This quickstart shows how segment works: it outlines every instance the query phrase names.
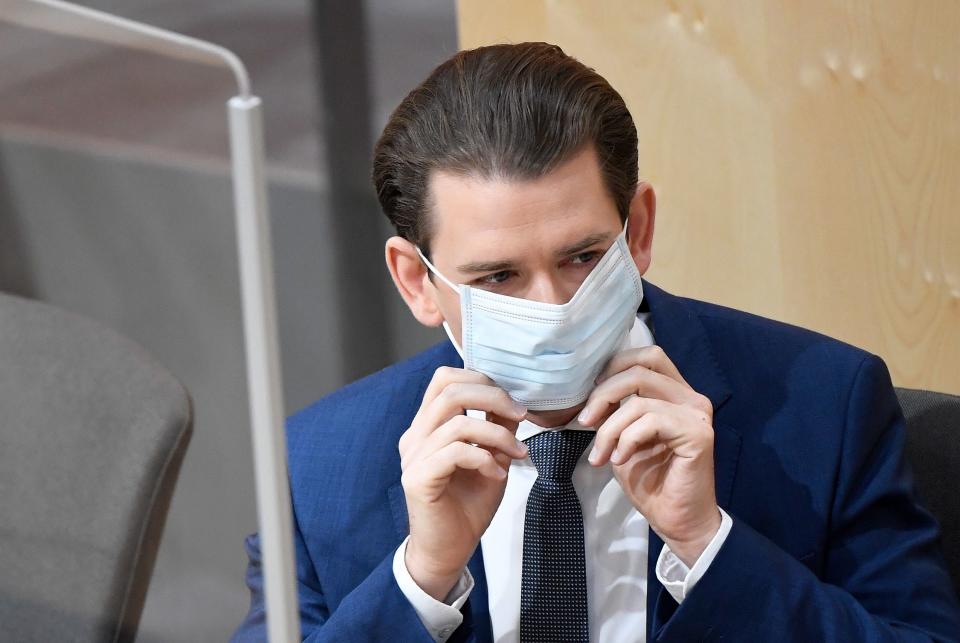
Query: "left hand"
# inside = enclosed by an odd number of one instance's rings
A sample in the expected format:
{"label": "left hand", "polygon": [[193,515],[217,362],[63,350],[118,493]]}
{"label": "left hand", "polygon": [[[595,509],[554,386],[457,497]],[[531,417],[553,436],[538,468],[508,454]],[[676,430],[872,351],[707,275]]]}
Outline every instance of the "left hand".
{"label": "left hand", "polygon": [[721,520],[715,494],[713,408],[709,399],[691,388],[662,349],[658,345],[621,351],[614,356],[597,380],[598,385],[591,394],[579,418],[581,425],[598,427],[593,450],[588,460],[596,467],[610,461],[616,478],[636,509],[645,516],[652,528],[688,567],[692,567],[719,529]]}

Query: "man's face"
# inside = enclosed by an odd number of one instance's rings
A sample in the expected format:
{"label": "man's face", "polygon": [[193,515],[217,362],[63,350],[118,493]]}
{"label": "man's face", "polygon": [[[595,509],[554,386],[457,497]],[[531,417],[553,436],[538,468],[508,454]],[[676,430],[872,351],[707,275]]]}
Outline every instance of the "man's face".
{"label": "man's face", "polygon": [[[451,281],[519,298],[559,305],[569,301],[603,254],[612,244],[623,227],[615,203],[604,185],[593,147],[589,147],[543,177],[526,181],[487,179],[437,172],[431,176],[431,260],[439,271]],[[423,293],[432,299],[459,342],[462,338],[459,295],[442,281],[435,278],[424,284]],[[631,208],[628,235],[637,242],[646,235],[647,217],[652,230],[652,211],[644,218],[642,202]],[[642,251],[639,243],[631,243],[631,249],[641,275],[649,266],[649,247]],[[637,197],[649,186],[642,184]],[[639,201],[652,201],[652,189],[648,198]]]}
{"label": "man's face", "polygon": [[[554,304],[567,303],[623,228],[615,203],[605,187],[594,149],[588,148],[543,177],[527,181],[489,180],[437,171],[430,180],[431,261],[442,274],[454,283],[465,284],[514,297]],[[396,286],[415,317],[426,326],[439,326],[445,319],[457,341],[462,345],[460,304],[459,295],[442,280],[431,277],[410,241],[394,236],[386,242],[386,261]],[[630,204],[628,223],[628,246],[640,275],[649,268],[655,216],[655,196],[651,185],[641,182]],[[527,418],[542,426],[563,426],[577,413],[582,404],[569,410],[530,412]]]}

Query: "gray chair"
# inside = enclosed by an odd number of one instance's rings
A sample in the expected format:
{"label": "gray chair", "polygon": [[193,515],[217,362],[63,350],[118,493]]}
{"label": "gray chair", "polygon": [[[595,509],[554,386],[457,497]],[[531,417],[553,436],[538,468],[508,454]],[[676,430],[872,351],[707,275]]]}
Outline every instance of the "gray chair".
{"label": "gray chair", "polygon": [[948,568],[955,586],[960,594],[960,474],[960,396],[921,390],[898,388],[897,393],[907,424],[906,454],[912,467],[920,501],[939,520],[942,530],[942,545]]}
{"label": "gray chair", "polygon": [[174,485],[192,430],[192,409],[189,395],[180,383],[136,344],[88,320],[41,303],[0,293],[0,641],[129,641],[134,639]]}

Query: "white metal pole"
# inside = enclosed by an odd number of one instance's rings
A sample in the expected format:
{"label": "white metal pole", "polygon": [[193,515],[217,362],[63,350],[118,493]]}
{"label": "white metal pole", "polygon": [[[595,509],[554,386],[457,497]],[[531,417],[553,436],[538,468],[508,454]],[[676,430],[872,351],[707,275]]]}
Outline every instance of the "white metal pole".
{"label": "white metal pole", "polygon": [[268,631],[271,643],[292,643],[301,639],[295,576],[291,510],[283,417],[284,413],[267,196],[265,178],[261,99],[250,95],[248,71],[234,53],[218,45],[60,0],[0,0],[0,20],[38,29],[205,63],[226,65],[234,72],[240,95],[227,101],[244,324],[249,399]]}
{"label": "white metal pole", "polygon": [[271,242],[265,181],[261,102],[259,98],[237,96],[228,101],[237,233],[240,263],[250,410],[261,550],[263,556],[266,605],[270,641],[276,643],[300,640],[297,595],[292,572],[294,565],[291,506],[287,470],[285,435],[283,431],[283,409]]}

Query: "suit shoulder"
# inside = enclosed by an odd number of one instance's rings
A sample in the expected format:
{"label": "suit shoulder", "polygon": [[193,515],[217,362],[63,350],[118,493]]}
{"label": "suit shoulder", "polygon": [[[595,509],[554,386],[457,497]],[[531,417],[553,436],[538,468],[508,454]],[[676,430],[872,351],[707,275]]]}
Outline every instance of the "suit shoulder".
{"label": "suit shoulder", "polygon": [[441,365],[453,363],[457,356],[451,344],[446,340],[409,358],[391,365],[344,386],[332,392],[287,417],[288,438],[292,439],[295,434],[319,425],[337,424],[342,418],[387,408],[399,391],[402,397],[405,391],[408,397],[414,394],[413,390],[428,381],[436,369]]}
{"label": "suit shoulder", "polygon": [[734,351],[742,356],[776,358],[777,354],[792,358],[803,355],[812,362],[830,365],[835,368],[846,366],[855,371],[864,360],[877,357],[859,347],[816,331],[751,313],[708,302],[684,298],[684,302],[693,310],[722,352]]}

